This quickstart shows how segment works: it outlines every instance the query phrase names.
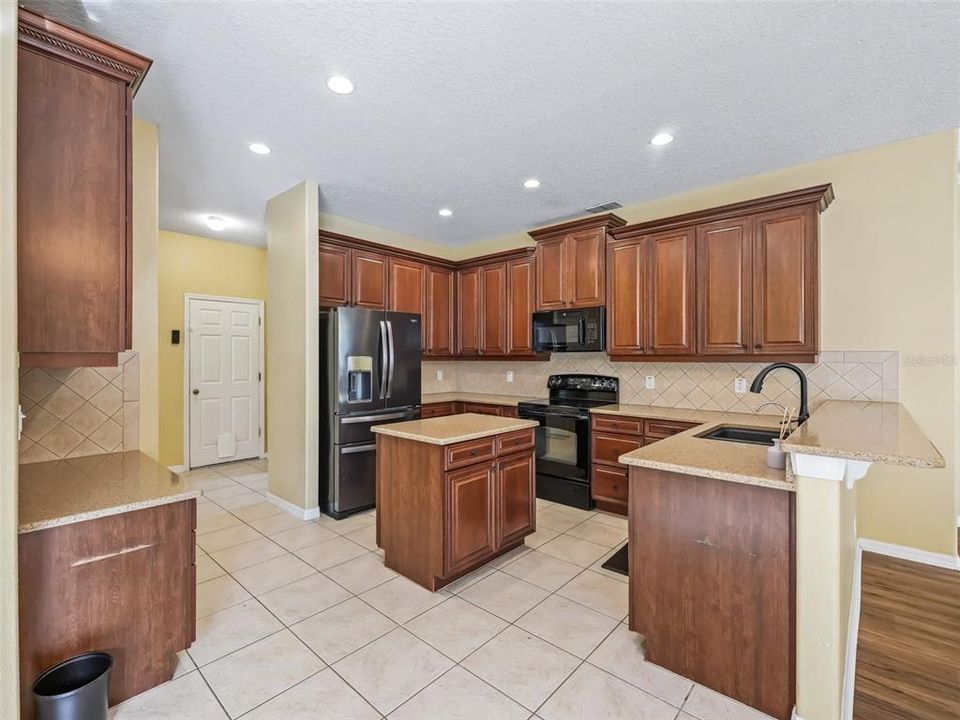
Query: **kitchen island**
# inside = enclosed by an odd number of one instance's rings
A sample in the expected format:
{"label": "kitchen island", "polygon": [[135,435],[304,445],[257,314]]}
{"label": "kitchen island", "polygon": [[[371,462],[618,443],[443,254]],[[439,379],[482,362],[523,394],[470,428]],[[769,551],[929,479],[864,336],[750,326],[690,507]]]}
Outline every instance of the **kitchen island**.
{"label": "kitchen island", "polygon": [[534,448],[534,431],[537,421],[468,413],[372,427],[377,436],[377,543],[384,551],[385,565],[433,592],[522,543],[525,536],[536,531]]}
{"label": "kitchen island", "polygon": [[113,655],[108,697],[111,706],[173,678],[177,652],[190,646],[195,636],[195,564],[196,490],[190,489],[180,477],[141,453],[133,451],[22,465],[19,471],[19,613],[21,718],[29,720],[35,711],[30,686],[41,671],[72,656],[89,651],[103,651]]}

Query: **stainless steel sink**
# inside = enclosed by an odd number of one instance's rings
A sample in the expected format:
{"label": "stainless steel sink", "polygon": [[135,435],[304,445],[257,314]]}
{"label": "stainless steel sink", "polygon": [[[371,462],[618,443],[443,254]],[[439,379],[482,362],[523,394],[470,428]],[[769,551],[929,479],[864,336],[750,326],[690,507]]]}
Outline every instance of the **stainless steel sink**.
{"label": "stainless steel sink", "polygon": [[770,446],[774,445],[774,441],[779,435],[779,430],[746,427],[720,426],[695,436],[699,438],[732,442]]}

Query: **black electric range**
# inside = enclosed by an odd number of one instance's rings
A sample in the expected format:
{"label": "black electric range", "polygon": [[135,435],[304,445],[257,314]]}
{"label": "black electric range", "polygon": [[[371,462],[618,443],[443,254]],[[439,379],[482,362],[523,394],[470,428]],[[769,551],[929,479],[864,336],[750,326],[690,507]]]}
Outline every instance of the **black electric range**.
{"label": "black electric range", "polygon": [[536,430],[536,475],[537,497],[554,502],[584,509],[592,509],[590,446],[590,408],[619,402],[619,379],[615,377],[577,374],[551,375],[548,380],[549,397],[543,400],[525,401],[518,404],[518,417],[538,420],[540,426]]}

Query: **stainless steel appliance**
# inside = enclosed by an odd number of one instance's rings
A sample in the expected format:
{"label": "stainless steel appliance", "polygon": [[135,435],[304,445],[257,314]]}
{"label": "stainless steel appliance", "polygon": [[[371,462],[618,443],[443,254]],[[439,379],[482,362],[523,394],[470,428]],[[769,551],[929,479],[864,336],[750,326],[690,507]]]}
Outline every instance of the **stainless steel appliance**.
{"label": "stainless steel appliance", "polygon": [[548,380],[549,399],[519,402],[518,411],[519,417],[537,420],[540,424],[536,431],[536,497],[584,509],[591,509],[590,408],[618,402],[620,381],[615,377],[592,375],[566,374],[550,376]]}
{"label": "stainless steel appliance", "polygon": [[537,312],[533,314],[533,338],[534,350],[538,352],[599,352],[605,350],[605,307],[591,307],[570,310]]}
{"label": "stainless steel appliance", "polygon": [[320,312],[320,503],[322,511],[338,519],[375,505],[376,459],[376,438],[370,428],[377,425],[420,418],[421,388],[421,316],[414,314],[352,308],[337,308]]}

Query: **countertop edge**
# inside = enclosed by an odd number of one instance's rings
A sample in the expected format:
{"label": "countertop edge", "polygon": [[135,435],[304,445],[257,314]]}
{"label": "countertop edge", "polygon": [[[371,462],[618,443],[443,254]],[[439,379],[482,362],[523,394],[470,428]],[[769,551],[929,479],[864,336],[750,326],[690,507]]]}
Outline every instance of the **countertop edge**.
{"label": "countertop edge", "polygon": [[532,428],[538,425],[538,421],[509,418],[511,424],[507,427],[461,434],[451,438],[441,438],[431,437],[400,431],[393,430],[391,425],[383,426],[376,426],[370,429],[377,434],[439,446],[444,446],[475,439],[480,439],[510,432]]}
{"label": "countertop edge", "polygon": [[20,525],[18,529],[18,535],[77,523],[139,510],[183,501],[200,497],[203,493],[198,488],[175,494],[108,508],[104,508],[76,513],[51,519]]}
{"label": "countertop edge", "polygon": [[444,392],[421,394],[421,405],[438,404],[452,402],[469,402],[505,406],[517,406],[521,402],[533,401],[537,398],[525,396],[514,396],[492,393],[481,393],[465,391],[448,391]]}
{"label": "countertop edge", "polygon": [[820,446],[811,446],[784,441],[780,446],[785,452],[790,453],[876,463],[894,466],[909,467],[920,469],[941,469],[947,466],[941,453],[937,459],[900,455],[887,455],[882,453],[866,452],[860,452]]}
{"label": "countertop edge", "polygon": [[795,484],[787,480],[781,481],[775,481],[762,478],[752,475],[743,475],[739,474],[707,469],[701,467],[687,466],[652,460],[634,458],[626,459],[622,457],[618,460],[623,464],[628,466],[667,471],[675,473],[724,481],[747,485],[763,487],[791,492],[796,492]]}

